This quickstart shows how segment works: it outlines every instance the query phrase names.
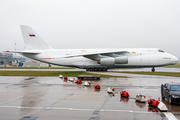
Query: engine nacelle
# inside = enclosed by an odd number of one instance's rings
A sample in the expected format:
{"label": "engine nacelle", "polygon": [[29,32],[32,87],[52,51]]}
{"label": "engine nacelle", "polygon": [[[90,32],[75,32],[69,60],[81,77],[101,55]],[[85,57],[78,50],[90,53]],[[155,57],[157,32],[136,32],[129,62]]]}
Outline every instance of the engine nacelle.
{"label": "engine nacelle", "polygon": [[100,65],[105,66],[113,66],[115,63],[115,58],[103,58],[101,59],[100,60]]}
{"label": "engine nacelle", "polygon": [[115,64],[127,64],[128,62],[128,58],[126,56],[122,56],[120,57],[116,57],[115,60]]}
{"label": "engine nacelle", "polygon": [[125,56],[120,56],[122,57],[118,57],[112,58],[113,57],[105,58],[100,59],[100,61],[98,63],[103,66],[112,66],[116,64],[127,64],[128,62],[128,58]]}

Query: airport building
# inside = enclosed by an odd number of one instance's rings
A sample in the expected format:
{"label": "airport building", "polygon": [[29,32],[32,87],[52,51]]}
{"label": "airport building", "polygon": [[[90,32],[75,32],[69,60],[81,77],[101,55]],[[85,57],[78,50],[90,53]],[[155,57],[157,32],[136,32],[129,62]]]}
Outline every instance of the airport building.
{"label": "airport building", "polygon": [[13,60],[13,54],[11,53],[4,52],[0,52],[0,65],[2,65],[11,64]]}
{"label": "airport building", "polygon": [[26,67],[49,67],[49,64],[44,63],[37,61],[35,61],[29,58],[22,56],[13,56],[13,53],[4,52],[0,52],[0,66],[3,67],[13,67],[11,66],[19,67],[17,66]]}

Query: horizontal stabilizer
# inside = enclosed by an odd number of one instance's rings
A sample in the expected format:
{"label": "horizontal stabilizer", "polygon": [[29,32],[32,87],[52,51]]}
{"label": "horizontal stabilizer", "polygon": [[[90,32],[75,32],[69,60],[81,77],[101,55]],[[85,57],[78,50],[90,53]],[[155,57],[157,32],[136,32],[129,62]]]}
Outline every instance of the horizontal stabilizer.
{"label": "horizontal stabilizer", "polygon": [[35,54],[33,55],[37,54],[40,54],[40,52],[27,51],[12,51],[6,50],[8,51],[3,51],[6,52],[13,53],[26,54]]}

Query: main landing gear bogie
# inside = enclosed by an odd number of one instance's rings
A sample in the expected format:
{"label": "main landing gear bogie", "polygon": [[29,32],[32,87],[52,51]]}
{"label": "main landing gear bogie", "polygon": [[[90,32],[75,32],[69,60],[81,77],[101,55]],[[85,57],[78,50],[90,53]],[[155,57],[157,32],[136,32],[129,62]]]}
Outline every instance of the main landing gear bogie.
{"label": "main landing gear bogie", "polygon": [[107,71],[107,68],[86,68],[86,71]]}

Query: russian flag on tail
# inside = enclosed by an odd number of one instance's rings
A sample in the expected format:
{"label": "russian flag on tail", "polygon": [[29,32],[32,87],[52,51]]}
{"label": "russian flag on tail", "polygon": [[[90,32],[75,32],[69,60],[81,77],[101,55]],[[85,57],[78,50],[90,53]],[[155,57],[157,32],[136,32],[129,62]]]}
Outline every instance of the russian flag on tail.
{"label": "russian flag on tail", "polygon": [[30,37],[36,37],[35,34],[29,34]]}

